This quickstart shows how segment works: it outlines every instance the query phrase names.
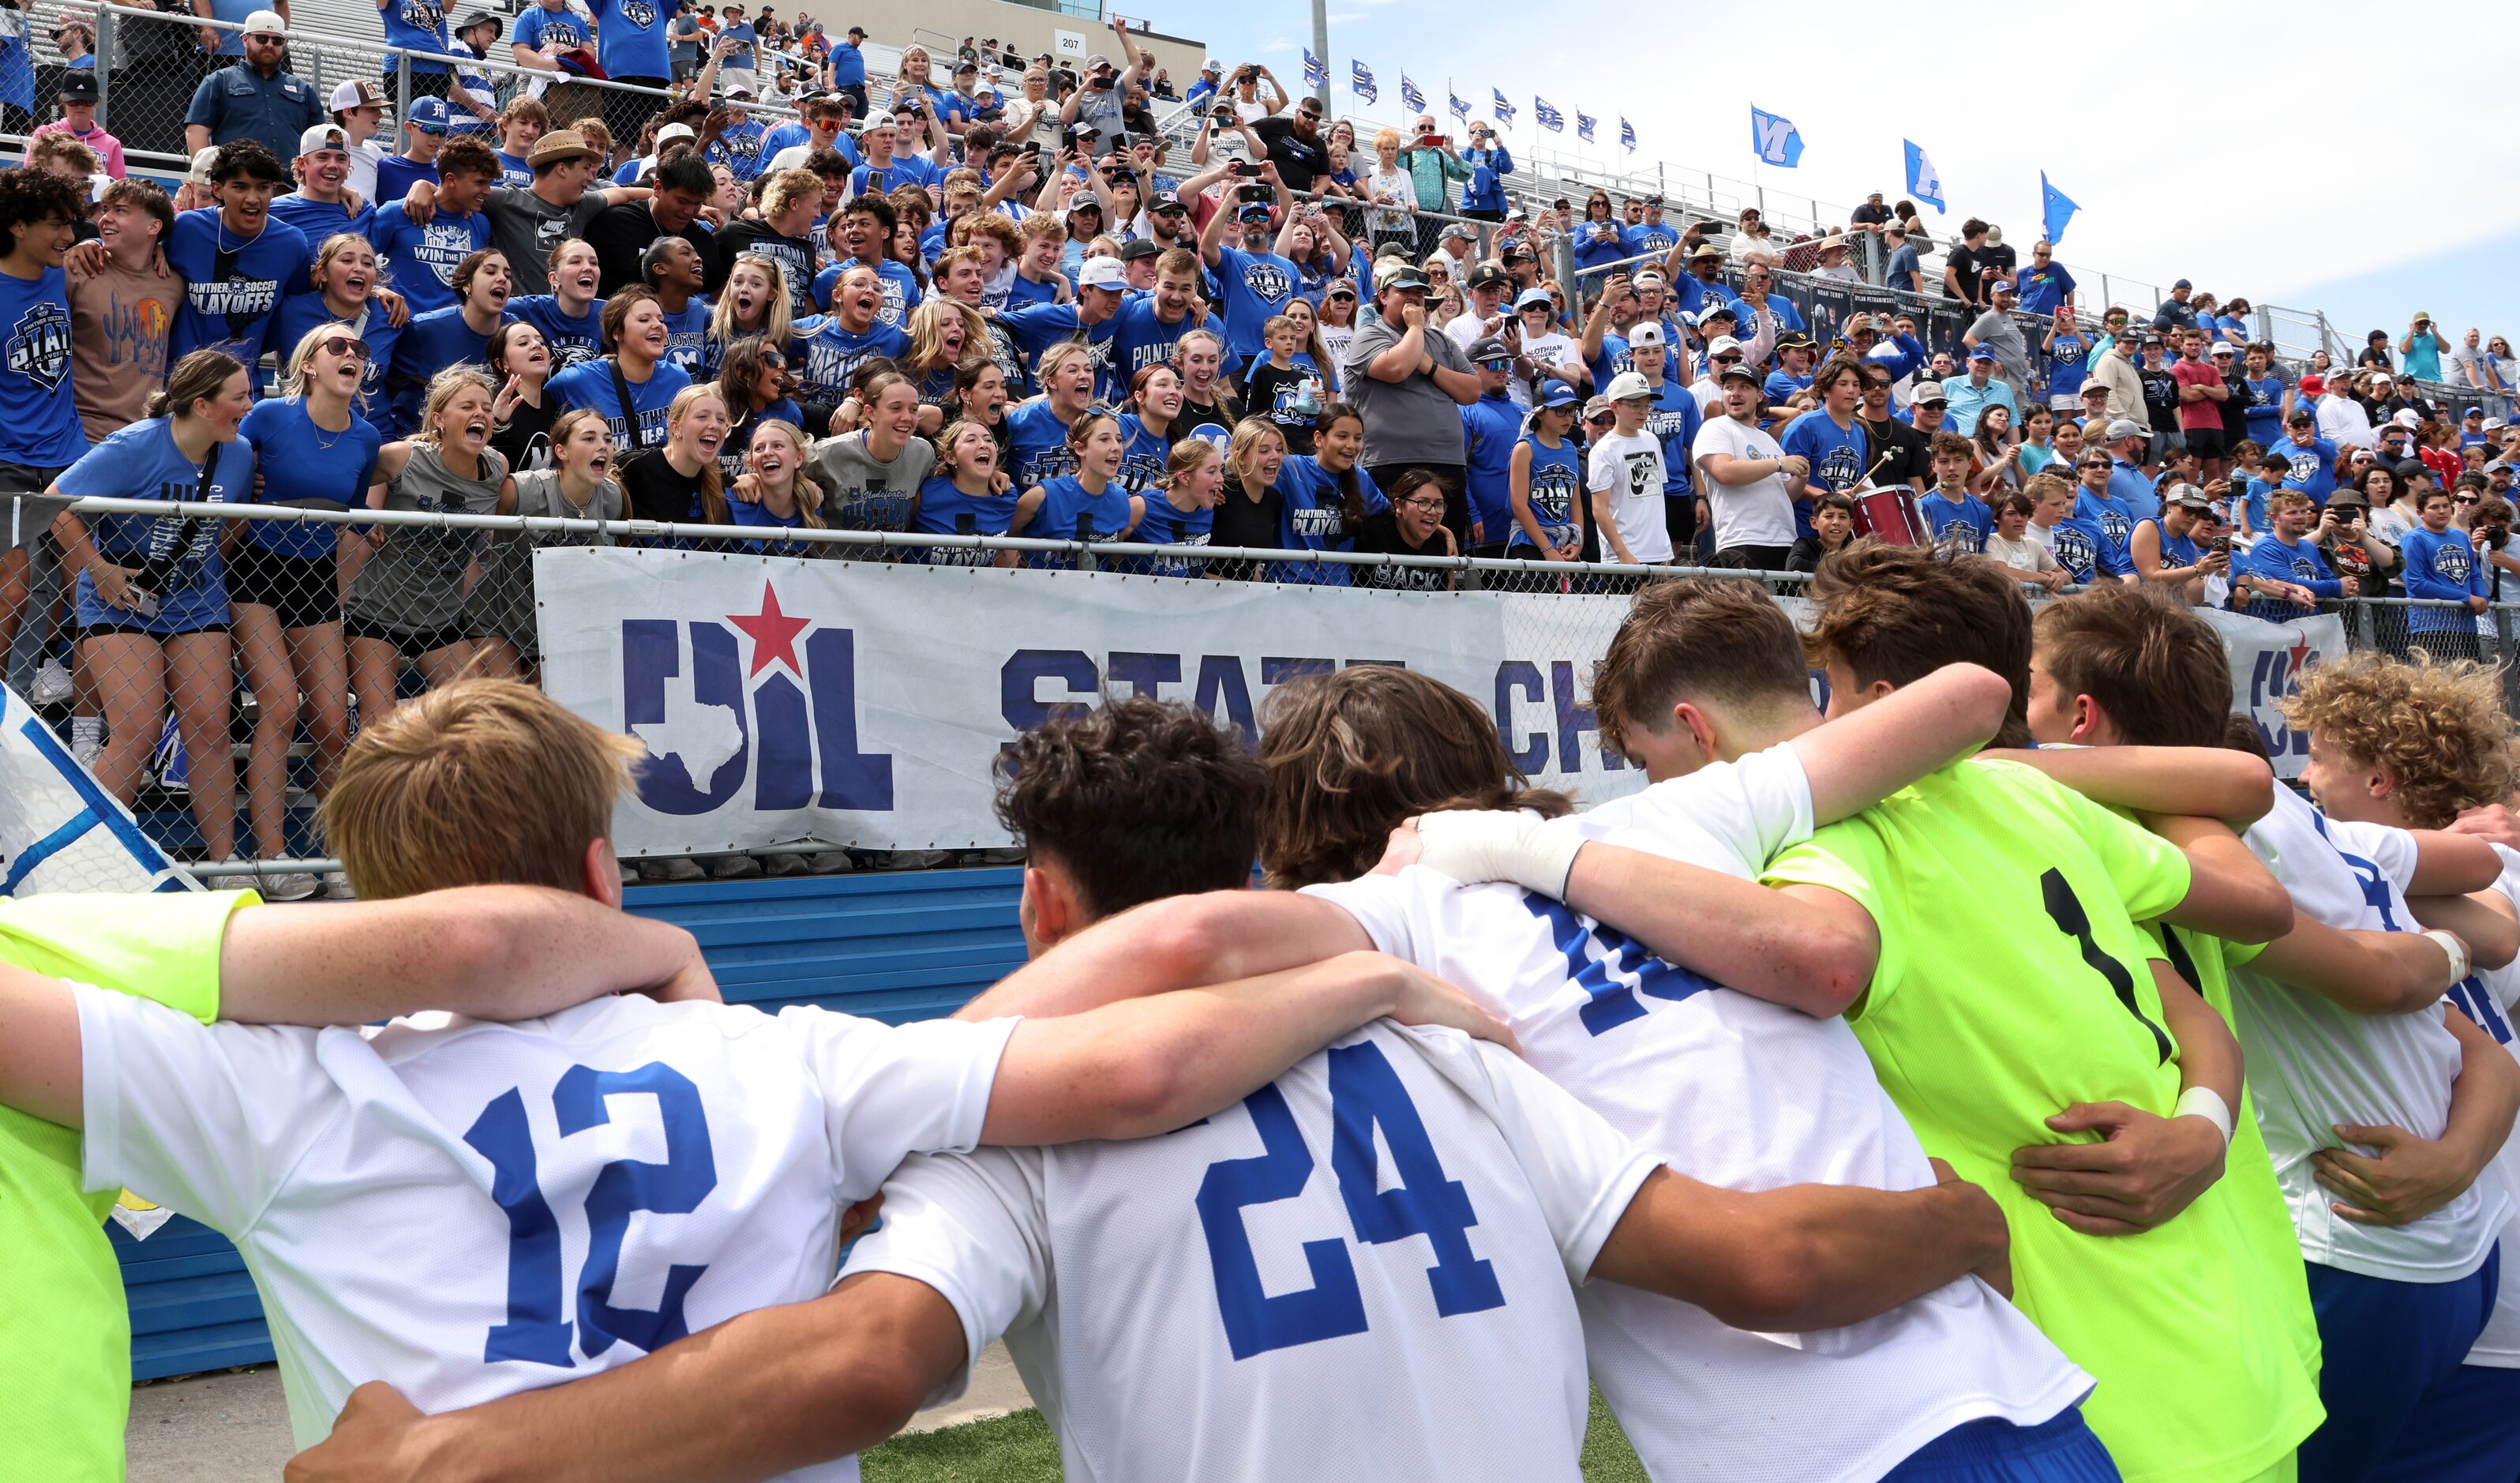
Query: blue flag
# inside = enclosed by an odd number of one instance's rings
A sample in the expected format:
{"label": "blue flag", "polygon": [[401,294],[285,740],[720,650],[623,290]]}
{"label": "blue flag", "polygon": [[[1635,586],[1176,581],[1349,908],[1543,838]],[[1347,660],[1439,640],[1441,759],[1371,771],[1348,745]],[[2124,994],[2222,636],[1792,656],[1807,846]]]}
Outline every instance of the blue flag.
{"label": "blue flag", "polygon": [[1378,92],[1373,75],[1361,60],[1352,60],[1351,91],[1353,95],[1370,104],[1378,101]]}
{"label": "blue flag", "polygon": [[1754,105],[1751,109],[1753,152],[1764,163],[1786,168],[1796,167],[1805,146],[1795,125],[1789,119],[1760,111]]}
{"label": "blue flag", "polygon": [[1416,112],[1424,112],[1427,107],[1427,101],[1422,93],[1404,71],[1401,75],[1400,90],[1401,98],[1407,108]]}
{"label": "blue flag", "polygon": [[1326,64],[1307,49],[1303,50],[1303,67],[1305,82],[1308,87],[1317,89],[1328,85],[1328,76]]}
{"label": "blue flag", "polygon": [[1638,139],[1632,123],[1623,116],[1620,119],[1621,143],[1627,152],[1634,153],[1638,147]]}
{"label": "blue flag", "polygon": [[1535,123],[1552,132],[1563,132],[1563,115],[1544,99],[1535,96]]}
{"label": "blue flag", "polygon": [[1448,93],[1449,112],[1465,124],[1469,121],[1470,106],[1457,95]]}
{"label": "blue flag", "polygon": [[1912,141],[1903,141],[1909,196],[1933,205],[1939,214],[1948,211],[1944,188],[1937,171],[1921,148]]}
{"label": "blue flag", "polygon": [[2079,205],[2051,185],[2043,171],[2042,176],[2043,212],[2045,236],[2051,246],[2060,240],[2070,220],[2079,209]]}
{"label": "blue flag", "polygon": [[1512,128],[1516,111],[1500,89],[1492,89],[1492,116],[1508,128]]}
{"label": "blue flag", "polygon": [[1579,107],[1576,115],[1578,138],[1586,142],[1594,142],[1596,134],[1597,119],[1582,112]]}

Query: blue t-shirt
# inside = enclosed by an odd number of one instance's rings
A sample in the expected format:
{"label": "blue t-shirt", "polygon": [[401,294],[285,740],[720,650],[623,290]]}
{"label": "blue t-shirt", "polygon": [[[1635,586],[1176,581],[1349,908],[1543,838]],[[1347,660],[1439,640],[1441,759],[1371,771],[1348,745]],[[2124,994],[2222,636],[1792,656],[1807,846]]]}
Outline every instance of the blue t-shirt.
{"label": "blue t-shirt", "polygon": [[1597,267],[1619,260],[1626,255],[1622,225],[1615,220],[1588,221],[1577,223],[1571,230],[1574,256],[1579,269]]}
{"label": "blue t-shirt", "polygon": [[2244,414],[2246,436],[2270,448],[2285,437],[2282,398],[2286,386],[2280,378],[2271,373],[2265,378],[2243,378],[2251,398]]}
{"label": "blue t-shirt", "polygon": [[890,165],[879,170],[870,164],[860,164],[852,169],[849,195],[852,199],[873,189],[884,195],[905,185],[917,185],[923,188],[938,184],[943,174],[925,156],[908,156],[896,154]]}
{"label": "blue t-shirt", "polygon": [[2064,267],[2051,261],[2047,267],[2024,267],[2017,272],[2018,311],[2032,315],[2050,315],[2076,288],[2075,280]]}
{"label": "blue t-shirt", "polygon": [[2111,492],[2104,497],[2078,486],[2073,512],[2075,517],[2091,522],[2102,532],[2112,544],[2120,548],[2128,547],[2136,521],[2145,517],[2146,513],[2129,505],[2117,491],[2113,478]]}
{"label": "blue t-shirt", "polygon": [[1689,388],[1667,380],[1657,389],[1643,430],[1657,438],[1663,445],[1665,471],[1664,497],[1669,498],[1687,497],[1692,493],[1691,471],[1693,444],[1703,425],[1703,412]]}
{"label": "blue t-shirt", "polygon": [[2067,570],[2076,584],[2087,585],[2099,575],[2114,575],[2132,569],[2122,543],[2114,543],[2092,519],[2069,517],[2057,520],[2051,530],[2052,552],[2059,565]]}
{"label": "blue t-shirt", "polygon": [[1008,452],[1006,466],[1016,492],[1046,485],[1052,479],[1072,473],[1077,464],[1076,454],[1066,446],[1068,427],[1058,419],[1046,395],[1009,408],[1006,413]]}
{"label": "blue t-shirt", "polygon": [[1769,373],[1763,384],[1763,393],[1768,405],[1780,406],[1799,392],[1810,389],[1815,381],[1812,374],[1796,375],[1780,369]]}
{"label": "blue t-shirt", "polygon": [[45,268],[30,282],[0,272],[0,333],[7,337],[0,350],[0,459],[42,468],[63,468],[77,462],[89,451],[71,387],[71,325],[64,269]]}
{"label": "blue t-shirt", "polygon": [[1036,282],[1017,272],[1008,276],[1001,312],[1055,301],[1063,279],[1059,278]]}
{"label": "blue t-shirt", "polygon": [[[1020,495],[1012,489],[1003,495],[985,493],[976,497],[964,494],[948,475],[931,475],[922,483],[912,528],[918,532],[942,535],[1005,535]],[[923,547],[911,559],[929,565],[986,566],[994,564],[1000,553],[988,550]]]}
{"label": "blue t-shirt", "polygon": [[1112,342],[1120,322],[1117,314],[1088,329],[1082,325],[1076,304],[1041,303],[1000,312],[996,324],[1008,334],[1037,379],[1041,354],[1054,345],[1085,336],[1096,376],[1096,398],[1108,402],[1120,400],[1126,393],[1113,370]]}
{"label": "blue t-shirt", "polygon": [[2112,499],[2133,518],[2159,516],[2161,508],[2161,500],[2151,481],[2146,479],[2137,466],[2119,460],[2115,462],[2111,472],[2109,488]]}
{"label": "blue t-shirt", "polygon": [[1227,351],[1224,370],[1230,376],[1246,361],[1266,351],[1262,329],[1269,318],[1283,313],[1299,283],[1300,270],[1291,260],[1275,253],[1253,253],[1220,244],[1214,276],[1221,288]]}
{"label": "blue t-shirt", "polygon": [[703,377],[708,357],[707,333],[713,307],[705,297],[694,296],[683,312],[662,311],[669,337],[665,359],[697,379]]}
{"label": "blue t-shirt", "polygon": [[494,153],[503,169],[501,184],[520,190],[530,190],[533,180],[533,174],[527,158],[510,154],[503,149],[496,149]]}
{"label": "blue t-shirt", "polygon": [[[1141,493],[1142,514],[1129,538],[1133,541],[1149,545],[1202,547],[1210,545],[1215,511],[1207,506],[1184,512],[1173,505],[1163,488],[1154,486]],[[1201,575],[1206,563],[1201,558],[1168,555],[1132,559],[1123,564],[1123,569],[1156,575],[1194,577]]]}
{"label": "blue t-shirt", "polygon": [[909,353],[910,337],[900,329],[876,322],[863,335],[847,331],[836,317],[825,319],[805,340],[799,393],[806,401],[837,403],[847,397],[849,380],[859,365],[878,357],[899,358]]}
{"label": "blue t-shirt", "polygon": [[[776,515],[763,504],[731,499],[727,500],[728,523],[748,527],[793,530],[804,525],[801,512],[793,512],[784,517]],[[824,548],[818,544],[792,540],[768,539],[743,542],[737,548],[748,554],[799,558],[812,557]]]}
{"label": "blue t-shirt", "polygon": [[2092,341],[2089,336],[2078,334],[2056,336],[2046,351],[2048,392],[2051,398],[2077,396],[2090,374]]}
{"label": "blue t-shirt", "polygon": [[[2402,543],[2405,565],[2402,577],[2408,598],[2458,600],[2486,596],[2485,575],[2467,532],[2454,527],[2438,535],[2420,526],[2406,535]],[[2408,610],[2408,625],[2413,632],[2475,631],[2475,615],[2465,607],[2411,607]]]}
{"label": "blue t-shirt", "polygon": [[756,67],[754,50],[758,34],[749,22],[740,22],[733,24],[721,26],[717,36],[718,41],[731,41],[738,44],[725,56],[721,64],[721,70],[753,70]]}
{"label": "blue t-shirt", "polygon": [[[1323,468],[1315,456],[1295,455],[1285,458],[1275,485],[1283,499],[1279,531],[1284,549],[1352,552],[1358,532],[1346,526],[1338,476]],[[1335,586],[1354,585],[1347,563],[1310,562],[1272,562],[1269,579],[1284,583]],[[1369,517],[1389,509],[1389,504],[1368,472],[1361,467],[1352,471],[1362,496],[1362,515]]]}
{"label": "blue t-shirt", "polygon": [[1159,318],[1151,290],[1131,293],[1111,320],[1108,362],[1110,379],[1124,388],[1142,369],[1172,362],[1180,337],[1196,327],[1188,314],[1168,325]]}
{"label": "blue t-shirt", "polygon": [[601,317],[607,301],[601,298],[592,300],[582,318],[568,315],[556,294],[538,294],[511,298],[504,307],[504,321],[529,323],[540,331],[550,348],[554,375],[581,362],[599,358],[602,353]]}
{"label": "blue t-shirt", "polygon": [[[448,53],[452,50],[442,7],[436,0],[377,0],[386,46],[420,52]],[[415,73],[444,73],[447,64],[414,57],[409,67]],[[399,58],[388,58],[385,65],[388,75],[399,67]]]}
{"label": "blue t-shirt", "polygon": [[1958,500],[1947,499],[1938,488],[1929,492],[1917,503],[1930,539],[1938,546],[1950,541],[1958,551],[1972,553],[1982,552],[1994,526],[1992,514],[1986,503],[1974,495],[1965,493]]}
{"label": "blue t-shirt", "polygon": [[396,383],[394,428],[397,434],[418,427],[420,399],[427,382],[439,372],[453,365],[472,364],[485,368],[489,336],[474,333],[466,323],[460,306],[416,315],[405,326],[392,360],[391,375]]}
{"label": "blue t-shirt", "polygon": [[[1532,516],[1553,546],[1563,546],[1578,532],[1579,512],[1584,508],[1584,454],[1569,440],[1551,448],[1532,433],[1525,433],[1519,440],[1532,448],[1527,499]],[[1521,523],[1508,514],[1508,556],[1515,551],[1537,552]]]}
{"label": "blue t-shirt", "polygon": [[1639,223],[1623,227],[1621,231],[1623,254],[1632,257],[1649,253],[1664,254],[1679,241],[1676,231],[1666,224]]}
{"label": "blue t-shirt", "polygon": [[388,388],[388,374],[393,369],[400,337],[410,326],[390,326],[382,306],[372,302],[363,309],[363,324],[354,325],[330,313],[321,294],[309,293],[287,299],[275,319],[273,347],[283,366],[304,335],[325,324],[337,324],[369,345],[371,356],[363,372],[355,409],[360,417],[382,430],[391,431],[395,420]]}
{"label": "blue t-shirt", "polygon": [[668,31],[672,16],[681,8],[676,0],[593,0],[592,9],[597,21],[598,63],[612,80],[633,77],[666,79],[672,76]]}
{"label": "blue t-shirt", "polygon": [[[342,432],[330,432],[314,425],[301,397],[271,397],[256,404],[240,423],[239,437],[254,450],[260,480],[250,497],[256,503],[337,511],[363,506],[384,435],[374,424],[356,416]],[[246,541],[299,561],[334,556],[340,526],[327,523],[297,523],[259,519],[246,522]]]}
{"label": "blue t-shirt", "polygon": [[1514,447],[1523,439],[1523,410],[1503,392],[1483,394],[1478,401],[1460,409],[1464,444],[1465,492],[1472,520],[1480,526],[1484,545],[1506,541],[1511,522],[1509,487],[1510,464]]}
{"label": "blue t-shirt", "polygon": [[2240,517],[2245,514],[2245,528],[2252,535],[2263,535],[2271,529],[2267,508],[2269,497],[2283,486],[2253,477],[2248,480],[2245,494],[2226,500],[2227,517],[2236,524],[2241,522]]}
{"label": "blue t-shirt", "polygon": [[2336,488],[2334,470],[2339,451],[2334,442],[2315,436],[2309,444],[2304,445],[2288,437],[2269,445],[2269,452],[2286,459],[2291,470],[2281,487],[2302,491],[2322,507]]}
{"label": "blue t-shirt", "polygon": [[419,181],[437,183],[440,178],[435,163],[415,161],[401,156],[388,156],[378,161],[376,202],[380,216],[387,205],[405,201],[412,184]]}
{"label": "blue t-shirt", "polygon": [[[1816,409],[1793,418],[1776,437],[1782,453],[1804,457],[1809,463],[1808,481],[1812,496],[1824,492],[1843,492],[1860,483],[1869,466],[1868,438],[1859,418],[1844,427],[1837,427],[1824,409]],[[1793,502],[1797,535],[1811,535],[1808,499]]]}
{"label": "blue t-shirt", "polygon": [[[213,518],[112,515],[85,517],[97,552],[117,565],[152,574],[159,609],[153,617],[130,608],[112,608],[99,600],[91,573],[80,571],[75,589],[78,625],[135,628],[160,636],[189,633],[228,621],[229,609],[219,550],[226,522]],[[212,444],[208,457],[208,477],[176,447],[168,418],[133,422],[94,446],[61,474],[56,483],[64,496],[238,503],[250,501],[255,459],[251,447],[241,441]]]}
{"label": "blue t-shirt", "polygon": [[907,265],[888,259],[871,262],[853,259],[828,264],[812,278],[809,288],[811,303],[815,308],[828,311],[834,287],[847,270],[861,265],[875,268],[880,281],[881,302],[875,315],[877,323],[896,327],[906,326],[907,317],[923,299],[915,276]]}
{"label": "blue t-shirt", "polygon": [[[1117,477],[1109,481],[1099,495],[1088,491],[1078,475],[1073,472],[1051,478],[1039,486],[1045,497],[1020,534],[1040,539],[1114,541],[1120,539],[1133,523],[1132,494]],[[1074,560],[1063,553],[1043,552],[1030,554],[1026,562],[1033,567],[1066,569],[1074,564]]]}
{"label": "blue t-shirt", "polygon": [[[1808,328],[1798,308],[1783,294],[1771,292],[1766,299],[1766,304],[1775,316],[1779,329],[1800,332]],[[1729,301],[1735,315],[1737,327],[1746,332],[1752,328],[1753,322],[1751,307],[1746,300],[1736,297]]]}
{"label": "blue t-shirt", "polygon": [[186,304],[176,318],[168,353],[169,366],[195,349],[209,348],[229,353],[248,367],[257,390],[261,384],[256,363],[265,350],[271,323],[283,298],[310,291],[311,249],[302,232],[275,219],[267,219],[261,233],[242,243],[225,229],[220,209],[206,208],[179,213],[165,250],[168,263],[187,283]]}
{"label": "blue t-shirt", "polygon": [[830,50],[833,85],[840,88],[863,86],[866,80],[866,65],[863,53],[857,44],[843,39],[832,44]]}
{"label": "blue t-shirt", "polygon": [[320,202],[297,193],[276,197],[269,204],[270,218],[296,228],[306,239],[311,248],[318,248],[333,236],[347,232],[364,238],[369,237],[374,215],[373,202],[364,202],[354,214],[343,202]]}
{"label": "blue t-shirt", "polygon": [[669,361],[659,362],[646,382],[626,382],[636,411],[636,434],[618,397],[611,365],[601,359],[582,363],[549,378],[545,392],[562,409],[585,407],[596,410],[606,419],[621,462],[641,450],[661,446],[666,440],[666,414],[675,395],[693,382],[689,374]]}
{"label": "blue t-shirt", "polygon": [[[2253,575],[2303,586],[2319,598],[2332,599],[2342,597],[2342,586],[2326,563],[2319,549],[2307,539],[2288,545],[2271,534],[2253,543],[2245,552],[2234,552],[2233,575]],[[2252,600],[2241,607],[2242,612],[2273,622],[2287,622],[2304,614],[2305,609],[2291,603],[2272,598]]]}
{"label": "blue t-shirt", "polygon": [[459,301],[451,282],[465,257],[491,245],[491,228],[486,214],[478,211],[459,216],[440,210],[424,226],[411,221],[398,198],[377,211],[369,235],[390,287],[405,297],[412,316],[455,305]]}
{"label": "blue t-shirt", "polygon": [[1144,494],[1150,500],[1162,499],[1168,462],[1174,438],[1170,431],[1158,433],[1148,427],[1139,414],[1122,413],[1117,419],[1124,442],[1123,460],[1114,482],[1132,493]]}
{"label": "blue t-shirt", "polygon": [[589,39],[585,24],[575,13],[564,7],[556,10],[537,5],[521,12],[517,16],[510,37],[511,42],[540,51],[563,51],[584,47]]}
{"label": "blue t-shirt", "polygon": [[748,181],[760,173],[769,157],[762,146],[768,127],[757,117],[748,117],[743,123],[727,125],[710,145],[705,157],[711,163],[725,163],[738,179]]}
{"label": "blue t-shirt", "polygon": [[[265,8],[258,0],[212,0],[209,18],[241,25],[248,22],[254,11]],[[243,51],[243,34],[241,30],[222,29],[218,33],[217,56],[229,58],[240,57]]]}
{"label": "blue t-shirt", "polygon": [[[775,157],[781,152],[790,147],[810,144],[812,134],[801,121],[789,120],[776,124],[768,129],[761,142],[761,153],[765,158]],[[846,135],[835,138],[835,144],[845,141]]]}

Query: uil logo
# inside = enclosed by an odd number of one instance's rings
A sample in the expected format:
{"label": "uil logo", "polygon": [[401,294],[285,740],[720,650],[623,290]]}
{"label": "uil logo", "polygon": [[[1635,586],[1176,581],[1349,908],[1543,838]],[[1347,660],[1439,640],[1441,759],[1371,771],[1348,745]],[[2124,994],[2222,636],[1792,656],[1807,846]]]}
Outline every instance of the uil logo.
{"label": "uil logo", "polygon": [[621,624],[623,729],[647,747],[653,761],[639,770],[638,796],[651,809],[677,816],[706,815],[737,800],[750,782],[749,808],[770,812],[810,806],[888,812],[895,805],[892,757],[861,749],[855,697],[854,633],[785,612],[771,584],[765,582],[760,611],[716,619],[628,619]]}
{"label": "uil logo", "polygon": [[2309,733],[2290,729],[2275,706],[2278,701],[2297,693],[2300,674],[2320,657],[2309,639],[2297,632],[2291,649],[2267,649],[2258,652],[2251,677],[2248,710],[2267,753],[2272,757],[2308,757]]}
{"label": "uil logo", "polygon": [[1254,262],[1247,267],[1244,274],[1245,287],[1257,297],[1273,302],[1284,299],[1292,291],[1292,278],[1282,268],[1270,262]]}
{"label": "uil logo", "polygon": [[2097,553],[2095,544],[2086,531],[2060,523],[2053,530],[2054,541],[2053,554],[2059,563],[2072,572],[2077,582],[2086,583],[2091,580],[2094,570]]}
{"label": "uil logo", "polygon": [[68,375],[70,351],[70,322],[68,314],[59,304],[40,302],[31,305],[11,329],[4,350],[8,370],[30,380],[47,392],[57,391]]}
{"label": "uil logo", "polygon": [[2436,552],[2433,561],[2434,574],[2449,582],[2463,585],[2468,581],[2473,568],[2469,549],[2464,543],[2445,545]]}

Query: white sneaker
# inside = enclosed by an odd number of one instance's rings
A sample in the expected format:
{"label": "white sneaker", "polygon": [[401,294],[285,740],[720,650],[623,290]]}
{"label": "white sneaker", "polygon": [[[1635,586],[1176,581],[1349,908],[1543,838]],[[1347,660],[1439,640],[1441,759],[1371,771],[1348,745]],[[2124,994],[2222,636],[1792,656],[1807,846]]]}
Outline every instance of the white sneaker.
{"label": "white sneaker", "polygon": [[843,849],[811,854],[801,857],[810,873],[816,875],[833,875],[850,873],[856,869],[856,861]]}
{"label": "white sneaker", "polygon": [[679,883],[698,881],[706,878],[705,874],[697,863],[687,858],[676,857],[668,859],[638,861],[637,868],[642,880],[647,883]]}
{"label": "white sneaker", "polygon": [[101,756],[105,741],[102,717],[73,716],[71,723],[71,754],[81,767],[92,771]]}
{"label": "white sneaker", "polygon": [[338,901],[353,901],[357,898],[354,890],[343,872],[330,872],[323,875],[324,894],[327,899]]}
{"label": "white sneaker", "polygon": [[721,856],[708,864],[707,873],[710,878],[723,880],[755,878],[762,876],[763,870],[760,862],[747,855]]}
{"label": "white sneaker", "polygon": [[765,857],[762,862],[764,875],[771,877],[781,877],[810,874],[805,855],[791,853],[784,853]]}
{"label": "white sneaker", "polygon": [[59,704],[71,698],[74,689],[71,676],[68,668],[59,659],[48,659],[40,667],[31,689],[29,698],[30,703],[37,706]]}
{"label": "white sneaker", "polygon": [[294,902],[306,900],[318,894],[323,885],[312,873],[285,873],[280,875],[256,877],[255,888],[267,902]]}

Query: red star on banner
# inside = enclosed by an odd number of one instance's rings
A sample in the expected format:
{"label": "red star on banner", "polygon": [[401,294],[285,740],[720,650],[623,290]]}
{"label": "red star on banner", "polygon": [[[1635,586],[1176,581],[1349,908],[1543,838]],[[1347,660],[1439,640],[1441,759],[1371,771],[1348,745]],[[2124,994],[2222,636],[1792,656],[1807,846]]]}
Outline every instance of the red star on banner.
{"label": "red star on banner", "polygon": [[2293,672],[2296,676],[2303,670],[2313,652],[2305,631],[2296,631],[2297,642],[2290,652]]}
{"label": "red star on banner", "polygon": [[812,620],[785,615],[773,588],[766,580],[761,612],[751,616],[728,614],[728,620],[747,635],[754,644],[748,677],[757,674],[774,661],[784,661],[801,680],[801,668],[794,652],[794,641],[800,632],[811,625]]}

